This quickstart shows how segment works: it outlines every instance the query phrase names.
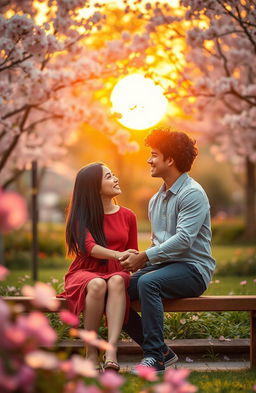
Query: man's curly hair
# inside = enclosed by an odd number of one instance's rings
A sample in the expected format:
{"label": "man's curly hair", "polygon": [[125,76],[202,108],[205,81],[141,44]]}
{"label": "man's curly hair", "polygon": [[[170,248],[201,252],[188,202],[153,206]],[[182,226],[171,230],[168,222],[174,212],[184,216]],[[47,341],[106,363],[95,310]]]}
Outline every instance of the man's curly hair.
{"label": "man's curly hair", "polygon": [[173,131],[168,128],[160,128],[152,130],[150,134],[146,137],[145,141],[145,145],[154,148],[158,149],[163,155],[165,160],[170,157],[174,160],[177,169],[182,173],[187,172],[191,169],[192,164],[198,153],[198,150],[196,146],[196,141],[190,138],[187,134],[183,132]]}

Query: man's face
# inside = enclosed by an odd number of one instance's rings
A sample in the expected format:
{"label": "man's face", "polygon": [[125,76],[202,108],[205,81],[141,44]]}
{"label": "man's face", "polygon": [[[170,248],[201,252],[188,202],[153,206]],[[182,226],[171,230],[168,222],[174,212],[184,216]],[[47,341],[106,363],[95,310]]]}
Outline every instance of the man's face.
{"label": "man's face", "polygon": [[154,177],[162,177],[164,178],[170,170],[170,160],[168,157],[165,161],[163,154],[158,149],[154,148],[152,148],[150,158],[146,161],[150,164],[151,168],[151,176]]}

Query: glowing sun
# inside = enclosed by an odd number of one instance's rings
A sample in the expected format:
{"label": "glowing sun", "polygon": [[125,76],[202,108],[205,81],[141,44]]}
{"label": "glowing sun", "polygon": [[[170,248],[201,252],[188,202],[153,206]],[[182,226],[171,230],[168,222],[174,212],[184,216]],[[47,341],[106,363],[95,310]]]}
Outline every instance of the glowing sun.
{"label": "glowing sun", "polygon": [[126,127],[132,129],[141,130],[149,128],[153,126],[159,122],[167,111],[167,106],[168,102],[163,93],[163,89],[155,84],[153,80],[149,78],[145,78],[142,74],[132,74],[120,80],[115,86],[111,94],[112,112],[120,114],[119,122]]}

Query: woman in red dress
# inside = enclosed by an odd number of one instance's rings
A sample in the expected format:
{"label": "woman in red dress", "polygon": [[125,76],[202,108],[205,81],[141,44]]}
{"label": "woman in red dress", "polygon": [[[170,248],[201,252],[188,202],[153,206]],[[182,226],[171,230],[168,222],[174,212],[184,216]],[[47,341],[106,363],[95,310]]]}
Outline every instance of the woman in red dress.
{"label": "woman in red dress", "polygon": [[[103,314],[106,314],[108,325],[108,341],[114,349],[106,350],[104,368],[120,369],[117,361],[117,343],[123,323],[127,322],[129,310],[129,297],[127,293],[131,274],[120,265],[119,258],[138,249],[137,238],[137,226],[135,214],[129,209],[113,204],[113,198],[121,193],[118,180],[108,167],[99,163],[95,163],[82,168],[77,175],[71,201],[69,206],[66,227],[66,239],[69,255],[74,253],[75,257],[65,277],[64,293],[58,295],[67,298],[69,309],[78,315],[83,311],[84,321],[84,329],[98,331]],[[86,357],[97,365],[98,353],[96,348],[88,345],[86,349]]]}

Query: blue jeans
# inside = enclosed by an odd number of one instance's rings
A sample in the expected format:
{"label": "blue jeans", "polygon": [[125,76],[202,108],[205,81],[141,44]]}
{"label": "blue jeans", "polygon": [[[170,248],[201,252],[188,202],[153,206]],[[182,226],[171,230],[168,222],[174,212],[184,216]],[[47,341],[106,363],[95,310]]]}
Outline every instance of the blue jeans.
{"label": "blue jeans", "polygon": [[163,354],[167,349],[164,339],[163,333],[164,311],[161,298],[171,299],[189,297],[198,297],[206,290],[206,286],[201,275],[198,271],[195,266],[188,263],[178,262],[158,264],[145,267],[132,275],[129,289],[129,293],[131,300],[139,299],[141,306],[141,317],[132,309],[130,309],[130,316],[127,324],[123,326],[123,330],[143,348],[144,357],[151,356],[159,360],[163,360]]}

